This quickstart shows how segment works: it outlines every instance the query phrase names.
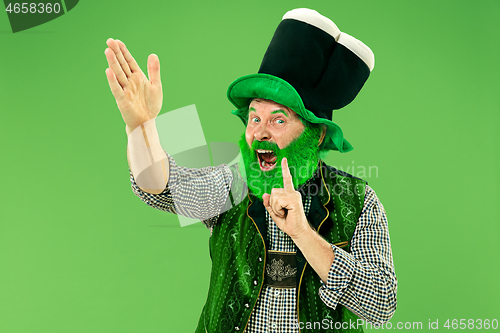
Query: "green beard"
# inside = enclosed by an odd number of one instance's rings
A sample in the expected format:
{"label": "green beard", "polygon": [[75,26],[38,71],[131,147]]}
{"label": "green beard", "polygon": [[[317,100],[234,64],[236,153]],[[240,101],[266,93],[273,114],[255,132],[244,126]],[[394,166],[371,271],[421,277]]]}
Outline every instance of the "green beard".
{"label": "green beard", "polygon": [[[265,141],[254,141],[251,148],[249,147],[244,132],[239,142],[242,160],[239,164],[240,173],[246,178],[249,189],[261,200],[264,193],[270,194],[272,188],[283,188],[283,181],[281,165],[282,158],[286,157],[288,161],[288,165],[291,173],[294,186],[296,190],[314,175],[318,165],[320,150],[318,143],[321,131],[321,128],[306,126],[302,134],[281,150],[276,143]],[[266,171],[262,171],[259,166],[259,160],[256,153],[257,149],[273,150],[276,155],[276,165],[272,170]]]}

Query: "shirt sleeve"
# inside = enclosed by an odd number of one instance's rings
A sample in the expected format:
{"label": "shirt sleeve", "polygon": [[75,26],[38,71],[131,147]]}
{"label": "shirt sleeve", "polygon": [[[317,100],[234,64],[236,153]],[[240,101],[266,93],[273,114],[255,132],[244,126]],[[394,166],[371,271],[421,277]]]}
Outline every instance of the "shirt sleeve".
{"label": "shirt sleeve", "polygon": [[157,209],[168,212],[185,216],[190,218],[203,220],[208,227],[216,221],[227,199],[233,176],[228,166],[224,164],[216,167],[207,167],[198,169],[194,168],[187,168],[178,166],[173,158],[167,154],[169,162],[169,180],[163,192],[159,194],[153,194],[145,192],[138,187],[133,176],[132,172],[130,172],[131,187],[134,193],[144,202],[148,205]]}
{"label": "shirt sleeve", "polygon": [[333,245],[334,260],[330,269],[327,282],[320,287],[319,294],[324,303],[331,308],[336,308],[339,303],[345,306],[360,317],[370,322],[380,324],[387,322],[392,316],[396,308],[397,281],[394,268],[390,243],[387,220],[384,208],[374,192],[370,187],[366,186],[364,206],[351,241],[351,254]]}

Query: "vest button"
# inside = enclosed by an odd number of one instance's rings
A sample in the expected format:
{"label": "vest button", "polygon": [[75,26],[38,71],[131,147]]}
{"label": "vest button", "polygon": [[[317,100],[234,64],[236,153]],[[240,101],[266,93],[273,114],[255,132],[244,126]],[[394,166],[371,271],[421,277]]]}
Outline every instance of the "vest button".
{"label": "vest button", "polygon": [[250,306],[249,303],[245,303],[244,305],[246,309],[247,307],[247,310]]}
{"label": "vest button", "polygon": [[263,260],[262,257],[259,257],[258,260],[260,262],[264,261]]}
{"label": "vest button", "polygon": [[258,283],[258,281],[256,280],[254,280],[253,283],[256,287]]}
{"label": "vest button", "polygon": [[236,331],[239,331],[240,329],[237,325],[235,328]]}
{"label": "vest button", "polygon": [[302,258],[298,257],[295,259],[299,262],[302,262]]}

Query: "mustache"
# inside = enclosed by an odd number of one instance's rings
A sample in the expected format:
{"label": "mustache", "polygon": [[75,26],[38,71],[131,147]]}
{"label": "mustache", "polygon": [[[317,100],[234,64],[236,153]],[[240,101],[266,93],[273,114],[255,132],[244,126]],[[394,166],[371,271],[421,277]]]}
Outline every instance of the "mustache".
{"label": "mustache", "polygon": [[281,150],[275,142],[263,141],[254,140],[251,146],[252,150],[261,149],[267,150],[271,150],[276,153],[280,151],[282,151]]}

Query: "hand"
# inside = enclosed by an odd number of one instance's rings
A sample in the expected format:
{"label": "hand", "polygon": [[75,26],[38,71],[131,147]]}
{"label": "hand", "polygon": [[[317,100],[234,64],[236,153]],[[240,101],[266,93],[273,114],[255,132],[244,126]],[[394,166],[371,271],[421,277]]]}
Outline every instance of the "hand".
{"label": "hand", "polygon": [[273,220],[281,230],[289,235],[294,240],[298,238],[305,233],[311,230],[303,209],[302,200],[300,192],[294,190],[291,173],[288,166],[287,159],[283,158],[281,163],[282,169],[284,188],[273,188],[270,195],[266,193],[263,196],[264,205]]}
{"label": "hand", "polygon": [[106,58],[110,67],[106,69],[106,74],[110,88],[116,100],[118,107],[127,126],[127,133],[131,131],[145,122],[156,117],[159,113],[161,109],[163,97],[160,75],[160,66],[158,57],[152,53],[148,58],[148,69],[149,81],[141,70],[123,42],[109,38],[106,42],[108,46],[105,51]]}

